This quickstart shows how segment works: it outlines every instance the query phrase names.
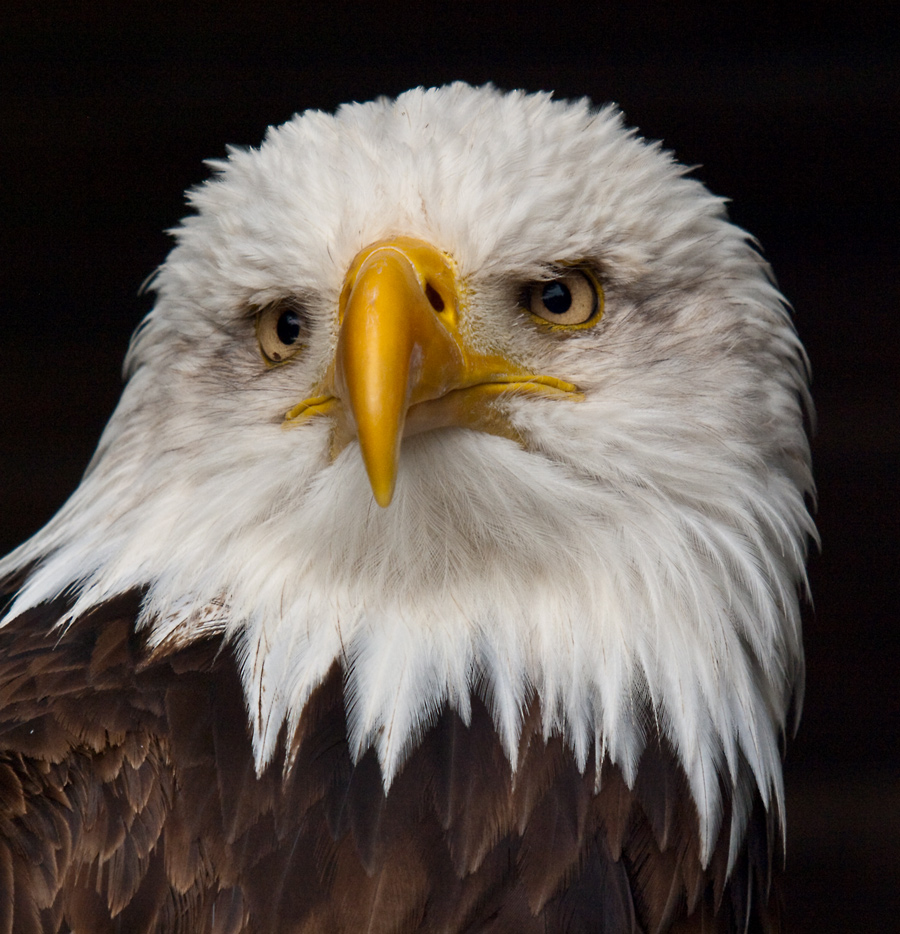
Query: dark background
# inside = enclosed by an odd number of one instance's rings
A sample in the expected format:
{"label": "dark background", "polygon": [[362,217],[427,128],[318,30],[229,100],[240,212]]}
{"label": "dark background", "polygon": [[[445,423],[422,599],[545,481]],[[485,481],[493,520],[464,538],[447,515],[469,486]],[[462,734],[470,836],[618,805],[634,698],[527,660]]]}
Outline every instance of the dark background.
{"label": "dark background", "polygon": [[119,0],[106,4],[43,3],[0,13],[0,309],[0,554],[38,529],[74,488],[120,392],[120,364],[130,333],[151,305],[138,286],[164,258],[170,244],[163,232],[185,213],[182,190],[207,177],[201,159],[223,155],[225,143],[257,145],[267,127],[309,107],[322,108],[456,79],[618,101],[645,136],[664,140],[715,192],[731,197],[733,218],[759,238],[796,313],[796,324],[812,358],[819,422],[814,444],[823,550],[810,564],[816,611],[807,618],[808,690],[801,732],[788,753],[788,915],[792,932],[900,932],[900,698],[896,620],[900,566],[900,419],[898,249],[900,75],[895,38],[900,19],[894,6],[875,2],[809,4],[669,2],[590,6],[465,2],[408,6],[374,2],[180,5]]}

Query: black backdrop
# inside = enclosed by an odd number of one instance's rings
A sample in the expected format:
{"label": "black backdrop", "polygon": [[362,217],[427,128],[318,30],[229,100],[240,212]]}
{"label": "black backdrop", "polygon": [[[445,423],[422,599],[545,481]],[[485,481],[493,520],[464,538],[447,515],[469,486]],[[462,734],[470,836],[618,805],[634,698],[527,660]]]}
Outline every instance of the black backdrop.
{"label": "black backdrop", "polygon": [[898,11],[887,3],[705,3],[694,1],[590,5],[456,2],[418,5],[380,2],[189,4],[118,0],[108,3],[40,3],[0,13],[0,309],[0,551],[5,551],[43,524],[73,489],[120,391],[119,366],[131,331],[151,304],[137,289],[168,252],[167,229],[184,213],[183,189],[205,178],[202,158],[223,155],[225,143],[258,144],[266,127],[308,107],[323,108],[455,79],[617,101],[646,137],[663,139],[715,192],[732,197],[732,216],[759,238],[796,313],[796,323],[811,355],[820,425],[814,442],[824,551],[810,565],[817,612],[807,617],[808,691],[802,730],[789,752],[788,914],[793,932],[900,931],[900,706],[896,614],[900,568],[900,415],[898,268],[898,49],[889,43],[900,27]]}

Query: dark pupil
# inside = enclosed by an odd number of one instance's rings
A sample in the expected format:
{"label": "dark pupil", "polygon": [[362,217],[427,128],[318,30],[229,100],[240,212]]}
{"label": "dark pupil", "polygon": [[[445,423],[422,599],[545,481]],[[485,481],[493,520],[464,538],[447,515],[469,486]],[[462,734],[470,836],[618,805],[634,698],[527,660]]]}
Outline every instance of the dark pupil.
{"label": "dark pupil", "polygon": [[553,314],[560,315],[564,314],[570,309],[572,301],[571,294],[568,288],[560,282],[551,282],[544,285],[541,296],[542,301],[547,310]]}
{"label": "dark pupil", "polygon": [[294,312],[289,310],[282,313],[278,319],[276,327],[277,338],[285,345],[291,345],[297,341],[300,335],[301,327],[301,321],[299,316]]}

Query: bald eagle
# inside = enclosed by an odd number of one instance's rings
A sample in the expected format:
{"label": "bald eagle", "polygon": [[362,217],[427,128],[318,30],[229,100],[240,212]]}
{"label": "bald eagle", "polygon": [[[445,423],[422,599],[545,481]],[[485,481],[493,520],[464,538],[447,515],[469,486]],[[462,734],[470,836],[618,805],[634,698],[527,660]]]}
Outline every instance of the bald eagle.
{"label": "bald eagle", "polygon": [[458,84],[294,117],[253,149],[232,149],[188,199],[194,211],[174,233],[177,244],[153,280],[156,304],[135,334],[125,362],[126,388],[79,487],[48,525],[0,563],[9,600],[0,633],[0,932],[255,934],[298,932],[555,932],[776,931],[780,923],[772,881],[783,851],[782,737],[792,729],[804,682],[800,622],[812,481],[803,419],[808,402],[806,358],[765,261],[715,198],[665,151],[625,128],[616,108]]}

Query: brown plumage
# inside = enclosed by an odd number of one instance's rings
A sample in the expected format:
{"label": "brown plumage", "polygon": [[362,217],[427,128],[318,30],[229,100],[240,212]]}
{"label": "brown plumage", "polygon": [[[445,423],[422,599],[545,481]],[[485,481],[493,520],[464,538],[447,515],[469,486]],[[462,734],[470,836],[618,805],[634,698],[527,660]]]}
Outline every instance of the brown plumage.
{"label": "brown plumage", "polygon": [[187,649],[151,652],[133,626],[140,595],[134,594],[103,606],[63,630],[51,629],[61,605],[30,611],[0,630],[0,934],[43,934],[47,932],[241,934],[296,932],[552,932],[775,931],[777,900],[770,890],[768,867],[779,837],[759,805],[748,830],[748,845],[726,882],[727,835],[723,833],[707,869],[700,864],[697,819],[680,767],[663,739],[647,744],[633,790],[607,761],[595,796],[593,768],[581,775],[559,738],[543,742],[536,699],[523,728],[519,768],[514,780],[488,713],[476,697],[470,726],[446,710],[384,796],[380,769],[372,750],[354,767],[348,751],[341,673],[336,666],[311,700],[289,747],[293,765],[287,775],[277,766],[256,777],[242,691],[231,649],[214,638]]}

